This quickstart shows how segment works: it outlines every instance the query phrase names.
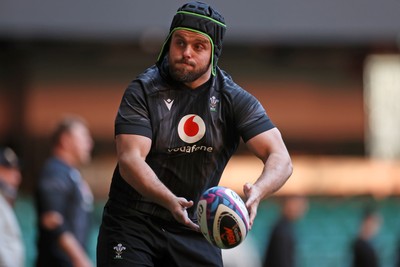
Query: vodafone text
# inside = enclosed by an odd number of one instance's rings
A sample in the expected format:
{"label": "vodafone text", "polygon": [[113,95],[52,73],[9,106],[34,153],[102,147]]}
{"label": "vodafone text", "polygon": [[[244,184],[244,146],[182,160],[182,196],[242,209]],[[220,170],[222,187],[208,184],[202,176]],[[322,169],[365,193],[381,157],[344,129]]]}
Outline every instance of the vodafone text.
{"label": "vodafone text", "polygon": [[193,146],[183,146],[175,148],[168,148],[168,152],[170,153],[177,152],[191,153],[199,151],[211,152],[209,153],[213,152],[213,147],[201,146],[191,145]]}

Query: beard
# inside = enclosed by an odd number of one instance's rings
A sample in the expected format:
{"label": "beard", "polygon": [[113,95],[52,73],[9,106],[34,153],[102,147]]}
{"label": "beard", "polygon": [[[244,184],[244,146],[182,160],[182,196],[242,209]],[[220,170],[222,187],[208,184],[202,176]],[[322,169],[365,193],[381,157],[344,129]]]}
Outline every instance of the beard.
{"label": "beard", "polygon": [[[171,63],[170,64],[169,72],[173,79],[179,82],[185,83],[189,83],[193,82],[199,78],[207,72],[209,68],[209,65],[206,65],[198,69],[194,68],[197,66],[195,64],[183,59]],[[182,63],[190,65],[194,69],[190,71],[183,65],[178,63]]]}

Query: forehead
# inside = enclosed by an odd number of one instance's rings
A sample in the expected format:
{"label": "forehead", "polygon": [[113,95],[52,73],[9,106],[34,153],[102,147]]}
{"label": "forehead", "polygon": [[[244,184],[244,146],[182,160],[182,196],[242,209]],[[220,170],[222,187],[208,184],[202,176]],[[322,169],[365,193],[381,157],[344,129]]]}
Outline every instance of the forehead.
{"label": "forehead", "polygon": [[172,36],[174,38],[181,38],[189,40],[194,40],[206,43],[210,43],[209,37],[205,34],[202,33],[189,30],[187,30],[179,29],[174,32]]}

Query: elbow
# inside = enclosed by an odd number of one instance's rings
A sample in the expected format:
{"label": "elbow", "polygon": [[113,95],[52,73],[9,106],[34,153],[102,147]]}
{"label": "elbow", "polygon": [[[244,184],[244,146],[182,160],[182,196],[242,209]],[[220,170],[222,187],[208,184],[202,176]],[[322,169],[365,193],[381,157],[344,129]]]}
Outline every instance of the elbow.
{"label": "elbow", "polygon": [[286,169],[287,169],[287,178],[289,178],[293,173],[293,165],[291,160],[289,157],[289,161],[288,161]]}
{"label": "elbow", "polygon": [[119,171],[122,177],[126,177],[128,175],[129,171],[129,167],[132,163],[132,158],[128,156],[130,155],[128,154],[122,154],[118,155],[118,165]]}
{"label": "elbow", "polygon": [[126,178],[128,176],[129,172],[129,164],[126,160],[122,159],[119,159],[118,164],[119,172],[122,177]]}
{"label": "elbow", "polygon": [[289,154],[285,154],[281,159],[281,165],[280,163],[281,168],[280,168],[283,181],[284,181],[288,180],[291,176],[293,172],[293,164],[291,158]]}
{"label": "elbow", "polygon": [[292,175],[293,171],[293,164],[291,158],[289,154],[287,154],[285,162],[285,166],[287,177],[287,179]]}

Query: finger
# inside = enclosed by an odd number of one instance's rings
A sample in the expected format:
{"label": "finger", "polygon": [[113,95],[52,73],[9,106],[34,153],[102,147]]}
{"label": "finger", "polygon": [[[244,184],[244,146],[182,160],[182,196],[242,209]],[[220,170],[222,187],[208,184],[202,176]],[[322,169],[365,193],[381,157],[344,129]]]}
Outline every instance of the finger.
{"label": "finger", "polygon": [[194,223],[193,221],[189,220],[189,221],[186,225],[192,229],[198,232],[200,232],[200,226]]}
{"label": "finger", "polygon": [[256,212],[257,213],[255,209],[252,208],[250,213],[249,214],[249,230],[251,230],[253,224],[256,216]]}
{"label": "finger", "polygon": [[190,220],[188,216],[187,209],[188,208],[192,207],[194,204],[194,202],[192,200],[188,201],[184,198],[180,198],[182,199],[179,202],[180,206],[181,205],[183,213],[182,214],[178,216],[182,216],[181,218],[181,222],[185,225],[194,230],[200,232],[200,227],[191,220]]}
{"label": "finger", "polygon": [[194,204],[194,203],[191,199],[190,201],[186,201],[182,203],[181,202],[182,207],[187,208],[189,208],[193,206]]}
{"label": "finger", "polygon": [[247,184],[246,182],[243,186],[243,191],[246,197],[249,197],[250,192],[252,185],[253,184],[251,184],[247,182]]}
{"label": "finger", "polygon": [[184,198],[179,198],[178,201],[179,205],[184,209],[186,209],[192,207],[194,203],[192,200],[189,201]]}
{"label": "finger", "polygon": [[196,231],[200,231],[200,229],[199,225],[194,223],[188,216],[186,209],[185,208],[184,214],[182,219],[182,223],[192,229]]}
{"label": "finger", "polygon": [[255,198],[251,195],[249,191],[247,191],[247,196],[246,194],[247,199],[245,203],[246,206],[250,214],[252,212],[252,208],[254,201],[255,203]]}

